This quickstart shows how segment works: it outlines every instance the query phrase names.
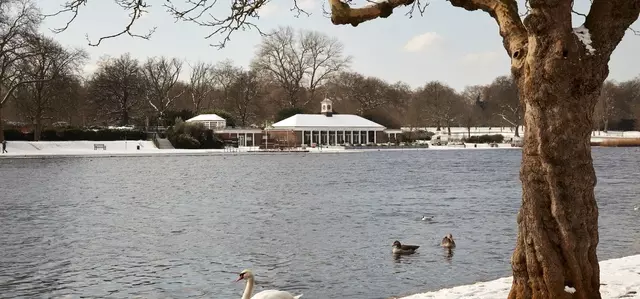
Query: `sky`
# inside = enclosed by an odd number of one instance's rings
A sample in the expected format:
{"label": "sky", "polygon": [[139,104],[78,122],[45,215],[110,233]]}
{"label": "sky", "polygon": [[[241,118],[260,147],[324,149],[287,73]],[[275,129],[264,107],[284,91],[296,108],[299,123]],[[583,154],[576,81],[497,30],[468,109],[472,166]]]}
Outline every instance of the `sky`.
{"label": "sky", "polygon": [[[298,16],[290,10],[293,4],[293,0],[273,0],[260,11],[260,19],[255,22],[264,32],[279,26],[291,26],[297,29],[315,30],[337,38],[345,45],[345,54],[354,57],[350,69],[369,76],[377,76],[391,83],[402,81],[415,88],[435,80],[443,82],[460,91],[467,85],[488,84],[496,77],[509,74],[510,60],[503,47],[497,24],[488,14],[481,11],[470,12],[453,6],[445,0],[432,0],[422,16],[418,12],[411,18],[405,15],[409,8],[399,7],[390,17],[363,23],[356,27],[349,25],[334,26],[328,17],[323,14],[323,6],[328,7],[327,0],[298,0],[299,5],[311,14]],[[156,26],[156,30],[149,40],[125,36],[105,40],[97,47],[88,46],[87,36],[94,42],[101,36],[112,34],[122,30],[128,22],[128,13],[111,0],[91,1],[81,8],[79,15],[66,31],[54,34],[50,29],[63,27],[71,15],[63,15],[46,19],[41,29],[43,33],[54,38],[67,47],[84,47],[92,58],[83,71],[88,74],[96,68],[96,62],[103,56],[119,56],[127,52],[142,61],[151,56],[176,57],[192,64],[197,61],[216,62],[230,59],[240,66],[248,67],[262,38],[257,30],[235,32],[225,47],[220,50],[210,45],[219,43],[224,36],[216,35],[206,40],[212,29],[190,23],[176,22],[161,5],[162,1],[147,1],[152,5],[157,2],[133,27],[134,32],[144,34]],[[629,30],[611,58],[609,80],[624,81],[637,77],[640,73],[640,38]],[[55,13],[67,0],[38,0],[43,13]],[[222,15],[229,11],[229,0],[218,2],[215,13]],[[590,0],[576,0],[576,10],[587,13]],[[573,22],[575,27],[580,26],[585,19],[575,15]],[[188,78],[189,65],[185,65],[184,79]],[[363,5],[365,0],[355,0],[357,4]],[[638,20],[632,27],[640,29]],[[187,0],[173,0],[177,3]]]}

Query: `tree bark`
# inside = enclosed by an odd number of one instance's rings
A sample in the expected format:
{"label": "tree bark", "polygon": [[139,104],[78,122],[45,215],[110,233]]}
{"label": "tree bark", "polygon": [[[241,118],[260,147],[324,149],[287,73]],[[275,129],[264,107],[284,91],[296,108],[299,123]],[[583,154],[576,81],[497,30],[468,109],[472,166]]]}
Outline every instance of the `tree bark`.
{"label": "tree bark", "polygon": [[[522,186],[522,206],[517,216],[518,228],[517,246],[512,257],[513,283],[508,299],[600,299],[599,266],[596,251],[598,240],[598,209],[594,194],[596,179],[591,156],[590,139],[594,110],[602,85],[608,74],[608,63],[611,55],[632,23],[637,20],[640,12],[640,0],[593,0],[580,35],[589,35],[591,43],[587,44],[575,33],[571,23],[573,1],[543,0],[529,0],[530,11],[527,17],[521,21],[516,0],[448,0],[453,5],[470,11],[484,10],[498,23],[504,47],[511,59],[511,71],[518,84],[520,100],[524,109],[525,137],[520,175]],[[413,4],[414,0],[391,0],[356,10],[338,0],[330,0],[333,24],[357,24],[380,17],[388,17],[396,6]],[[566,293],[565,286],[574,287],[575,293]]]}
{"label": "tree bark", "polygon": [[[571,84],[577,80],[585,87],[573,89],[557,88],[541,77],[551,74],[541,72],[528,74],[521,82],[521,100],[526,104],[525,137],[520,175],[523,195],[522,206],[518,215],[518,225],[519,231],[516,248],[512,258],[514,280],[509,299],[534,298],[547,299],[580,298],[599,299],[599,267],[596,252],[598,241],[598,209],[594,194],[596,178],[592,163],[590,140],[593,109],[599,93],[597,81],[580,75],[589,70],[577,68],[564,68],[565,72],[554,74],[553,78]],[[575,294],[565,292],[565,286],[575,287]],[[554,63],[541,57],[537,64]]]}

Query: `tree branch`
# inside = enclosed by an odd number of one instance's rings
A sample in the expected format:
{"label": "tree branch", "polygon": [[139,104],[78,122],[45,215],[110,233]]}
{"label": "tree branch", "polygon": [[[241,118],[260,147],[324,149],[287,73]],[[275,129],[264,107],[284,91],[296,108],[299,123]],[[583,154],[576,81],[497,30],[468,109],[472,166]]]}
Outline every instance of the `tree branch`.
{"label": "tree branch", "polygon": [[517,0],[449,0],[453,6],[463,8],[469,11],[481,10],[486,12],[495,19],[499,27],[501,37],[503,38],[503,45],[512,60],[512,66],[518,68],[522,66],[527,49],[528,37],[527,31],[522,21],[518,12]]}
{"label": "tree branch", "polygon": [[400,6],[412,6],[411,10],[413,10],[416,5],[420,8],[426,7],[428,3],[421,7],[420,0],[389,0],[371,4],[361,8],[352,8],[346,3],[339,0],[329,0],[331,7],[331,19],[333,24],[340,25],[350,24],[355,27],[364,22],[376,19],[377,18],[387,18],[392,14],[394,9]]}
{"label": "tree branch", "polygon": [[584,26],[588,29],[591,37],[591,44],[595,51],[595,55],[598,55],[608,61],[611,54],[623,38],[624,34],[637,19],[640,13],[640,0],[593,0],[590,10],[586,18]]}

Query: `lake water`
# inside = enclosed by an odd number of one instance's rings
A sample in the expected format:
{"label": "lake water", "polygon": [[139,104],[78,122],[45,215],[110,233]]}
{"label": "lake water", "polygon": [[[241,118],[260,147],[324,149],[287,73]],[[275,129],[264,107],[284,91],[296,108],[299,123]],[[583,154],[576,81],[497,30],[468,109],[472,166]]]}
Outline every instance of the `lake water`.
{"label": "lake water", "polygon": [[[516,214],[519,208],[521,191],[518,177],[521,151],[505,150],[385,151],[365,153],[124,158],[0,159],[0,297],[55,297],[69,295],[73,297],[146,298],[240,298],[245,283],[232,283],[242,269],[252,268],[256,276],[257,289],[276,288],[305,294],[303,298],[335,298],[370,299],[431,290],[511,275],[509,262],[516,238]],[[600,235],[599,258],[606,259],[640,253],[639,212],[632,209],[639,202],[640,149],[595,148],[594,155],[598,178],[597,193],[600,210]],[[394,259],[390,246],[394,240],[422,246],[415,255]],[[459,245],[451,258],[438,246],[442,236],[451,232]],[[434,217],[431,221],[421,221],[423,215]]]}

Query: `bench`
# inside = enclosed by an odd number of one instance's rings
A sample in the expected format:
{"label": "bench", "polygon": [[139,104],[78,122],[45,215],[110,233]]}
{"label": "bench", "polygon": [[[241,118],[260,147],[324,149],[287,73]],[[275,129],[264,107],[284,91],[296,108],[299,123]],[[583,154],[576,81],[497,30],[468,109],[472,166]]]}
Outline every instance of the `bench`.
{"label": "bench", "polygon": [[106,150],[106,145],[104,144],[94,144],[94,150],[96,150],[100,148],[104,150]]}

